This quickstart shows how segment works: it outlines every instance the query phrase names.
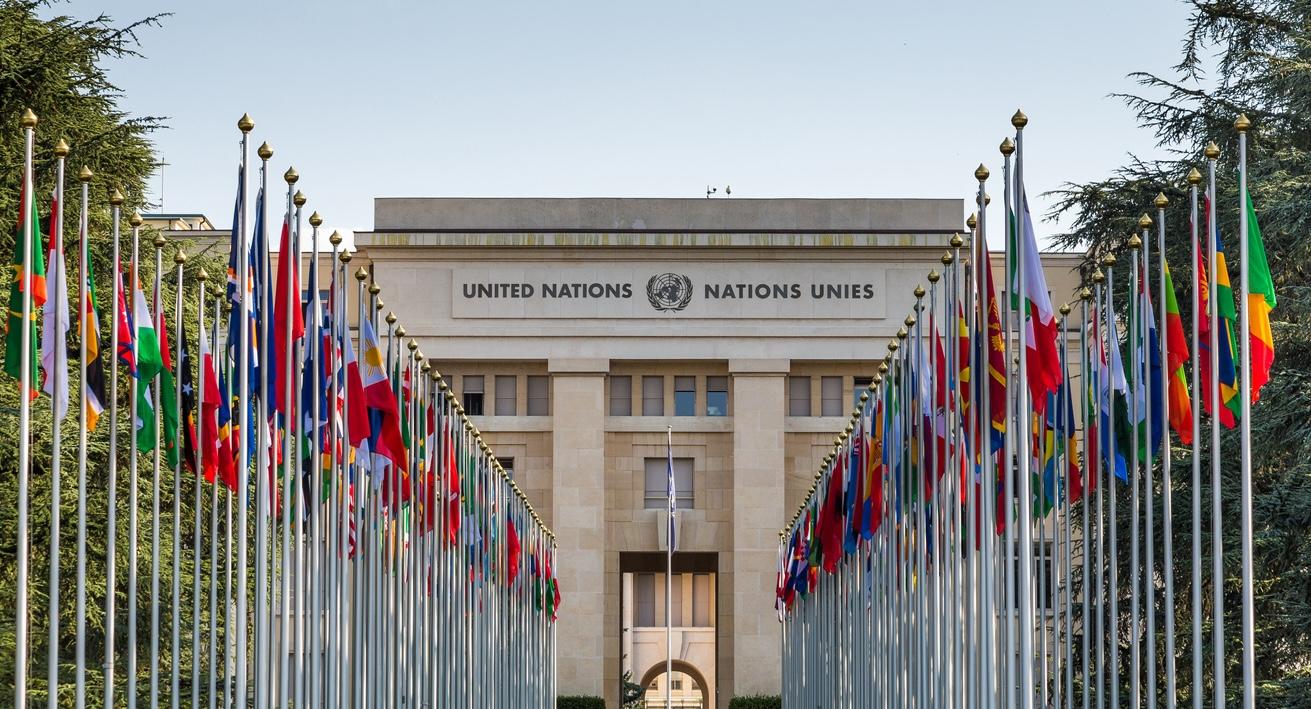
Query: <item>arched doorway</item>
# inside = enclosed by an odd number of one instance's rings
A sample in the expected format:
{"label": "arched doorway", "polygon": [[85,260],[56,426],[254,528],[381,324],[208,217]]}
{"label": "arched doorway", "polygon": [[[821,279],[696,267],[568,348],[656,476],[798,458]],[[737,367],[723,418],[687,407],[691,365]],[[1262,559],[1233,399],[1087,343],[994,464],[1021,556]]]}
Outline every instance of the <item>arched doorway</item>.
{"label": "arched doorway", "polygon": [[[680,675],[684,676],[693,683],[700,696],[700,706],[704,709],[710,709],[714,706],[711,702],[707,689],[707,682],[704,676],[693,664],[680,660],[673,660],[671,666],[674,681],[680,681]],[[647,706],[653,709],[664,706],[664,688],[661,684],[658,696],[650,696],[652,684],[665,673],[666,665],[663,661],[649,668],[642,677],[641,686],[648,691]],[[674,693],[686,696],[692,688],[675,686]],[[675,697],[675,707],[680,707]],[[691,706],[689,703],[681,706]]]}

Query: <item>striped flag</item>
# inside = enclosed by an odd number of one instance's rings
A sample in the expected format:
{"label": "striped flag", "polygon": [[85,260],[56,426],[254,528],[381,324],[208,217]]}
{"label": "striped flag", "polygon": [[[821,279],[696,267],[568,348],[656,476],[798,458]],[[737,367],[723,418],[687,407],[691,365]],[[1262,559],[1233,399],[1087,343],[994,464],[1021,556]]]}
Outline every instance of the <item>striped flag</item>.
{"label": "striped flag", "polygon": [[52,204],[49,218],[50,246],[49,251],[47,281],[49,296],[44,305],[42,316],[43,323],[41,365],[43,373],[43,391],[51,396],[54,404],[54,418],[56,425],[64,419],[67,413],[69,398],[67,366],[67,334],[70,328],[69,305],[67,301],[66,269],[61,234],[55,234],[56,216],[61,207],[56,199]]}
{"label": "striped flag", "polygon": [[[40,307],[46,302],[46,291],[44,255],[41,250],[41,237],[35,202],[33,195],[25,190],[20,201],[20,212],[12,266],[13,280],[10,291],[9,312],[6,322],[6,349],[4,365],[5,372],[17,380],[22,379],[22,328],[24,269],[24,243],[25,225],[32,237],[30,286],[31,290],[31,315],[27,326],[30,330],[29,345],[30,355],[29,362],[35,365],[37,358],[36,308]],[[30,398],[35,398],[39,391],[34,388],[29,391]]]}
{"label": "striped flag", "polygon": [[1193,412],[1185,367],[1189,359],[1188,343],[1184,328],[1168,263],[1162,254],[1166,307],[1166,327],[1168,389],[1167,396],[1169,423],[1185,446],[1192,443],[1192,428]]}
{"label": "striped flag", "polygon": [[1251,399],[1254,404],[1259,400],[1260,390],[1269,379],[1275,355],[1269,314],[1276,305],[1275,290],[1252,200],[1249,192],[1245,196],[1248,230],[1248,252],[1243,260],[1248,275],[1250,291],[1248,295],[1249,315],[1249,344],[1251,360]]}
{"label": "striped flag", "polygon": [[94,431],[106,402],[104,371],[99,342],[99,322],[95,300],[95,285],[91,262],[89,258],[85,264],[86,276],[86,301],[81,314],[80,331],[85,344],[86,358],[86,380],[83,389],[83,399],[86,410],[87,430]]}
{"label": "striped flag", "polygon": [[154,406],[149,386],[163,368],[159,339],[145,295],[141,288],[138,276],[133,272],[133,305],[131,321],[134,329],[133,350],[136,364],[137,388],[137,417],[134,423],[138,451],[151,452],[157,444],[158,431],[154,421]]}

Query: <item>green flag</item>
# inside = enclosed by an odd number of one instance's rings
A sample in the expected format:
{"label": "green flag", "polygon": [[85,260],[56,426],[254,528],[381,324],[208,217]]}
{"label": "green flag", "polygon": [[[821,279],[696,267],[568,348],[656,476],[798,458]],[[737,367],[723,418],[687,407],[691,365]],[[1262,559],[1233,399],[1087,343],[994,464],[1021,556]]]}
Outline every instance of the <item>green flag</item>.
{"label": "green flag", "polygon": [[6,323],[6,349],[4,366],[5,372],[16,379],[21,379],[22,345],[23,284],[24,228],[25,222],[33,239],[31,247],[32,271],[30,281],[31,291],[31,306],[28,324],[29,339],[30,397],[35,399],[39,390],[39,379],[35,371],[38,364],[36,321],[38,309],[46,301],[45,267],[41,235],[35,202],[32,194],[25,194],[21,202],[14,256],[11,262],[12,280],[9,304],[9,313]]}

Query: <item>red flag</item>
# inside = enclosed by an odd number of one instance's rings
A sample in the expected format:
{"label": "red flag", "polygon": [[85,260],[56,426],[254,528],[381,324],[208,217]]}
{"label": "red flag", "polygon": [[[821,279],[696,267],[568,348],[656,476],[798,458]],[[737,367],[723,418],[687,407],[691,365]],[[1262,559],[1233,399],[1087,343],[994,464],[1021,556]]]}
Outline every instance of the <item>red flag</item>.
{"label": "red flag", "polygon": [[[287,353],[294,348],[294,343],[304,337],[305,329],[300,302],[299,269],[299,254],[292,251],[288,220],[284,219],[279,250],[278,271],[274,308],[274,378],[276,410],[283,414],[290,431],[295,429],[294,415],[288,415],[287,388],[288,376],[286,360]],[[290,323],[290,339],[286,333]]]}
{"label": "red flag", "polygon": [[446,434],[447,484],[446,488],[447,508],[447,536],[449,545],[455,545],[458,540],[461,522],[460,506],[461,498],[461,486],[459,464],[457,457],[455,441],[451,428],[450,417],[447,417]]}
{"label": "red flag", "polygon": [[517,578],[520,564],[521,544],[513,517],[508,518],[507,560],[508,568],[507,586],[512,586]]}

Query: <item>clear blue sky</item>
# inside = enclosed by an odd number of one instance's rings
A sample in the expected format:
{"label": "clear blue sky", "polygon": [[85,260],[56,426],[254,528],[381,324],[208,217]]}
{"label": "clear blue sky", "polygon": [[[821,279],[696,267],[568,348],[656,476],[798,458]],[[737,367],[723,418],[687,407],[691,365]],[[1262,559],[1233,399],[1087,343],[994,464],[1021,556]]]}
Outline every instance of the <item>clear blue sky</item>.
{"label": "clear blue sky", "polygon": [[[145,58],[115,62],[110,75],[126,92],[123,107],[132,114],[167,115],[170,128],[154,136],[161,157],[164,211],[203,212],[222,227],[230,221],[237,154],[236,120],[245,110],[257,121],[253,139],[273,145],[275,177],[293,163],[302,177],[300,186],[332,229],[369,229],[375,196],[703,196],[707,185],[732,187],[734,197],[969,197],[980,161],[994,170],[993,192],[1001,193],[999,142],[1010,132],[1009,117],[1020,106],[1032,119],[1026,134],[1026,181],[1031,196],[1075,180],[1101,177],[1131,153],[1152,156],[1154,140],[1111,93],[1135,88],[1125,75],[1134,70],[1166,71],[1176,61],[1188,6],[1169,0],[958,2],[591,1],[548,2],[192,2],[75,0],[52,10],[87,17],[105,6],[118,22],[171,10],[164,27],[140,33]],[[1035,198],[1034,211],[1045,211],[1047,200]]]}

